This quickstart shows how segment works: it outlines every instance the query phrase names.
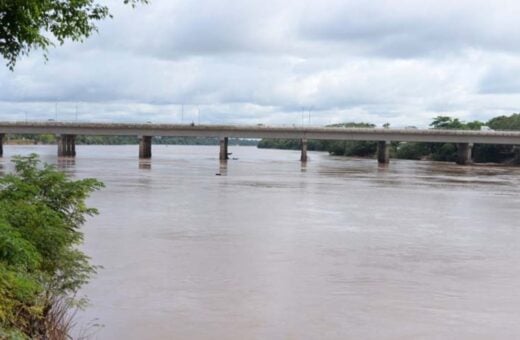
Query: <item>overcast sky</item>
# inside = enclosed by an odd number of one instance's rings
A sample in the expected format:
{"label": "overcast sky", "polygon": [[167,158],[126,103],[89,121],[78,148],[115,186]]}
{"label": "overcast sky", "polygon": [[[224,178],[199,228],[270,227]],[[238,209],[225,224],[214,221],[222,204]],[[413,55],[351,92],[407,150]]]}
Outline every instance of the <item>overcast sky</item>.
{"label": "overcast sky", "polygon": [[451,115],[466,120],[486,120],[494,116],[520,111],[520,5],[517,1],[441,0],[358,1],[338,0],[305,1],[233,0],[151,0],[151,4],[133,9],[115,1],[107,1],[115,17],[99,24],[99,32],[82,44],[70,43],[51,51],[46,64],[39,52],[21,59],[13,73],[5,67],[0,68],[0,120],[31,120],[54,119],[57,114],[59,120],[76,120],[87,121],[185,122],[255,124],[303,124],[310,124],[325,124],[351,121],[370,122],[380,125],[387,122],[396,127],[411,125],[424,127],[437,115]]}

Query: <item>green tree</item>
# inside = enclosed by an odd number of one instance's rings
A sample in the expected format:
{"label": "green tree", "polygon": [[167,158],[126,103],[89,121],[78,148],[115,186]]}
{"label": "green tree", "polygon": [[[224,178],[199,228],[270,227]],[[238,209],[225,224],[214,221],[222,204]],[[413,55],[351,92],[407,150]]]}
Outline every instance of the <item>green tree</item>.
{"label": "green tree", "polygon": [[[308,140],[308,150],[315,151],[326,151],[333,155],[350,156],[369,157],[374,155],[377,149],[377,143],[368,141],[345,141],[323,140]],[[263,139],[257,144],[258,148],[290,149],[295,150],[300,149],[301,145],[299,140],[293,139]],[[329,125],[326,127],[344,128],[372,128],[376,126],[374,124],[349,122],[350,123],[345,123]]]}
{"label": "green tree", "polygon": [[[425,143],[422,147],[418,142],[416,145],[412,144],[404,147],[400,152],[398,151],[398,157],[403,156],[407,158],[417,159],[426,157],[438,161],[454,161],[457,156],[457,149],[455,145],[451,143]],[[477,121],[468,122],[468,123],[461,121],[457,118],[446,116],[436,116],[430,125],[434,129],[447,129],[470,130],[480,130],[484,123]],[[427,154],[424,153],[427,149],[431,150]]]}
{"label": "green tree", "polygon": [[472,130],[481,130],[481,129],[485,124],[483,122],[477,121],[473,121],[465,124],[467,129]]}
{"label": "green tree", "polygon": [[458,118],[454,118],[447,116],[439,116],[435,118],[434,118],[430,126],[435,129],[463,129],[465,128],[464,123],[461,122]]}
{"label": "green tree", "polygon": [[487,125],[492,129],[497,130],[520,130],[520,115],[519,113],[515,113],[510,116],[499,116],[492,119],[488,121]]}
{"label": "green tree", "polygon": [[[42,49],[46,56],[46,50],[57,43],[62,44],[67,40],[82,41],[88,37],[97,30],[96,22],[111,16],[108,7],[100,4],[95,0],[0,0],[0,53],[7,62],[7,66],[12,70],[21,55],[27,55],[32,49]],[[124,0],[124,3],[129,3],[133,6],[137,3],[147,3],[149,0]]]}
{"label": "green tree", "polygon": [[400,142],[397,147],[396,157],[400,159],[404,159],[419,160],[428,156],[431,154],[431,146],[427,143],[405,142]]}
{"label": "green tree", "polygon": [[[476,162],[506,162],[520,164],[520,159],[518,156],[518,151],[511,145],[488,145],[483,144],[474,146],[473,153],[473,157]],[[486,125],[495,130],[520,130],[520,114],[516,113],[509,116],[497,116],[488,121]]]}
{"label": "green tree", "polygon": [[90,264],[89,258],[76,247],[83,241],[83,235],[80,229],[87,216],[97,214],[96,210],[87,206],[85,200],[92,191],[103,187],[102,183],[94,179],[72,180],[65,174],[46,164],[41,167],[39,159],[34,154],[27,157],[15,157],[15,173],[6,175],[0,179],[0,338],[36,338],[41,339],[56,338],[57,332],[64,338],[67,325],[56,321],[59,313],[63,313],[64,300],[69,307],[82,301],[74,299],[75,294],[82,285],[86,283],[95,271],[95,267]]}

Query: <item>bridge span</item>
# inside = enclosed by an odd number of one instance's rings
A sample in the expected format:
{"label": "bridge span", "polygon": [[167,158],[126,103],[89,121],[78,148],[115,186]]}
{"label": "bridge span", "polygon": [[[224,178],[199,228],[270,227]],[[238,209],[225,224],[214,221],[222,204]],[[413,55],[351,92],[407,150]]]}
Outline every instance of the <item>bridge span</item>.
{"label": "bridge span", "polygon": [[220,139],[220,149],[219,158],[225,161],[228,157],[228,138],[232,137],[241,138],[270,138],[297,139],[301,140],[301,161],[307,161],[307,141],[311,139],[322,140],[337,140],[378,141],[378,163],[389,163],[389,145],[391,141],[410,142],[425,142],[456,143],[458,148],[458,164],[467,164],[471,162],[471,152],[473,144],[497,144],[520,145],[520,131],[485,131],[463,130],[411,129],[322,127],[243,125],[206,125],[184,124],[150,124],[101,123],[55,122],[0,122],[0,157],[3,152],[3,141],[6,134],[54,134],[58,136],[58,156],[65,157],[76,157],[75,140],[76,135],[114,135],[118,136],[131,135],[139,137],[139,157],[144,159],[151,158],[152,136],[207,137],[215,137]]}

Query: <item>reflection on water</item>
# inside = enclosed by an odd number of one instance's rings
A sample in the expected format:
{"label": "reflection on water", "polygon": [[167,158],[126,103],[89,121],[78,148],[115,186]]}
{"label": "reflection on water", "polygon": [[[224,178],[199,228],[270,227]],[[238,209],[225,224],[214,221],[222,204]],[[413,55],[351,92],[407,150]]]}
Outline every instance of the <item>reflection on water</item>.
{"label": "reflection on water", "polygon": [[[154,146],[153,161],[142,163],[137,158],[137,146],[77,146],[77,159],[63,168],[78,178],[96,177],[105,182],[106,188],[92,197],[89,202],[100,209],[101,215],[89,220],[85,228],[85,251],[104,268],[84,291],[91,299],[92,306],[81,314],[79,321],[85,323],[96,318],[106,326],[95,335],[99,339],[408,339],[514,339],[520,335],[520,229],[520,169],[508,167],[459,166],[432,162],[392,161],[388,167],[380,168],[375,160],[347,159],[309,151],[309,163],[301,165],[298,151],[260,150],[247,147],[229,147],[238,160],[218,162],[218,147]],[[57,163],[54,147],[5,147],[7,155],[38,150],[48,162]],[[5,157],[0,166],[11,167]],[[140,164],[151,164],[154,169],[144,168]]]}
{"label": "reflection on water", "polygon": [[228,161],[226,160],[220,160],[219,163],[219,171],[215,174],[218,176],[225,176],[227,175],[227,171]]}
{"label": "reflection on water", "polygon": [[147,159],[146,160],[142,159],[140,159],[139,162],[139,169],[151,169],[151,167],[152,161]]}
{"label": "reflection on water", "polygon": [[75,158],[69,157],[57,157],[57,167],[62,170],[73,169],[75,166],[76,165]]}

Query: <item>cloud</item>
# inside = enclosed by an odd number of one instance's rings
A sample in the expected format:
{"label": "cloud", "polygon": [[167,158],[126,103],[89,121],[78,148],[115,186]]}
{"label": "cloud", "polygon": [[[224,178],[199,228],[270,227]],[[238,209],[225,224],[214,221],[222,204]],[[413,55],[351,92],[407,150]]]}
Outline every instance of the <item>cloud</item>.
{"label": "cloud", "polygon": [[357,53],[392,58],[412,58],[430,56],[438,58],[471,49],[489,49],[518,52],[520,44],[520,28],[515,23],[515,9],[518,13],[519,5],[512,1],[502,1],[496,2],[459,0],[455,2],[429,0],[417,2],[412,0],[396,1],[374,0],[360,6],[358,1],[333,2],[325,6],[311,6],[305,15],[309,19],[300,21],[300,34],[303,39],[311,39],[319,42],[327,41],[345,47]]}
{"label": "cloud", "polygon": [[489,95],[502,95],[515,96],[520,95],[520,78],[517,76],[520,71],[520,59],[515,55],[502,55],[497,57],[486,66],[486,70],[479,82],[478,89],[480,94]]}
{"label": "cloud", "polygon": [[417,125],[426,126],[431,118],[439,114],[451,114],[466,120],[487,119],[495,115],[513,113],[520,104],[520,83],[515,75],[520,68],[519,56],[520,34],[516,19],[520,6],[512,1],[402,1],[376,0],[368,2],[335,0],[319,1],[271,1],[207,0],[203,1],[153,0],[150,5],[133,9],[114,0],[109,2],[115,17],[99,24],[99,33],[82,44],[70,43],[51,51],[48,64],[37,53],[20,61],[15,72],[0,68],[0,119],[24,119],[26,114],[32,119],[52,119],[58,102],[59,118],[75,120],[77,106],[81,120],[124,121],[180,121],[182,107],[185,120],[212,123],[245,123],[302,124],[302,112],[311,113],[311,123],[316,124],[356,120],[382,124],[389,121],[393,126]]}

